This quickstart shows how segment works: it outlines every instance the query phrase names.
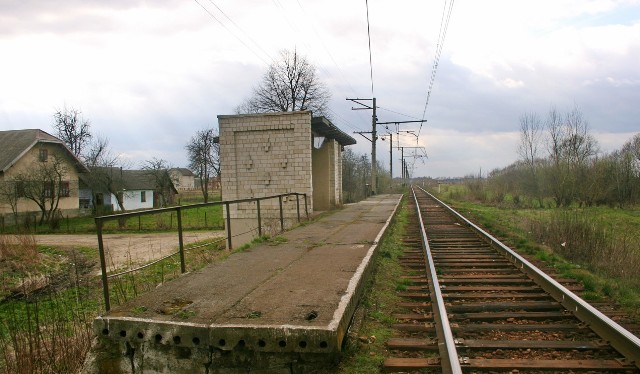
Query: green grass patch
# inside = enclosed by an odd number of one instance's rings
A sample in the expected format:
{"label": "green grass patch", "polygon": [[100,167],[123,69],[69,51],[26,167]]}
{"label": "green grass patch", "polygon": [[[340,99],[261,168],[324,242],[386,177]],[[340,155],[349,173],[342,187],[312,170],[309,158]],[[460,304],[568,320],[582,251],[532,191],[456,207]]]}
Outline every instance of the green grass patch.
{"label": "green grass patch", "polygon": [[467,186],[447,186],[438,196],[475,223],[520,253],[557,269],[562,277],[573,278],[581,281],[585,289],[585,298],[594,301],[607,297],[623,306],[630,315],[640,321],[640,240],[640,210],[602,207],[572,208],[568,209],[554,208],[517,208],[512,205],[492,205],[478,203],[469,192]]}
{"label": "green grass patch", "polygon": [[347,338],[344,349],[344,355],[339,368],[339,373],[375,373],[380,372],[382,362],[386,356],[385,342],[394,332],[388,325],[397,321],[392,315],[397,312],[396,306],[400,299],[397,294],[398,288],[406,287],[409,283],[399,280],[402,270],[397,259],[403,252],[402,239],[408,220],[405,200],[380,244],[377,255],[374,260],[374,271],[355,315],[362,317],[356,319],[352,325],[350,334]]}

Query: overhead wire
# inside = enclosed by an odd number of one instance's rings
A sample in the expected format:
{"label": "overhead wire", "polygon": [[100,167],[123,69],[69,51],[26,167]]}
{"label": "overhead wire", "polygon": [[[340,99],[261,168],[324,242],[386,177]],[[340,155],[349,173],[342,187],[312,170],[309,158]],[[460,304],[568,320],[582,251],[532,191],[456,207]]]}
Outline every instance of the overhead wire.
{"label": "overhead wire", "polygon": [[[445,39],[449,24],[454,2],[454,0],[449,1],[445,0],[437,44],[428,88],[427,95],[422,116],[422,120],[424,120],[435,80],[437,70]],[[421,122],[418,132],[419,137],[424,122]]]}
{"label": "overhead wire", "polygon": [[239,30],[263,53],[272,61],[274,60],[269,53],[264,50],[259,43],[258,43],[246,32],[223,11],[213,0],[209,0],[210,3],[217,8],[220,13],[228,20]]}
{"label": "overhead wire", "polygon": [[[267,65],[271,64],[261,56],[243,40],[226,25],[217,17],[206,7],[197,0],[194,0],[207,14],[217,22],[241,43],[259,59]],[[268,54],[269,59],[274,60]],[[211,1],[213,4],[213,0],[208,0]]]}
{"label": "overhead wire", "polygon": [[[219,24],[245,47],[267,66],[273,63],[274,58],[267,52],[227,14],[212,0],[208,1],[212,4],[222,16],[218,15],[198,0],[194,0],[209,16]],[[315,27],[312,27],[317,38],[340,73],[340,79],[346,83],[353,93],[357,95],[354,88],[346,78],[340,66],[335,59],[320,36]],[[290,20],[286,15],[286,8],[280,0],[272,0],[273,4],[278,8],[289,27],[297,34],[301,33],[299,27]],[[369,38],[369,59],[372,95],[373,93],[373,79],[369,22],[368,9],[367,3],[367,30]],[[361,131],[363,127],[352,124],[333,110],[329,109],[330,112],[337,117],[349,127],[356,131]],[[255,48],[250,45],[224,22],[223,23],[222,17],[244,35],[245,39],[251,42]],[[330,77],[331,75],[327,69],[323,69],[321,65],[315,64],[325,75]],[[306,13],[300,1],[296,0],[301,10]],[[257,48],[266,58],[260,55],[256,50]],[[312,46],[306,43],[310,51]],[[304,17],[311,20],[314,18],[308,17]],[[367,123],[364,119],[362,123]]]}
{"label": "overhead wire", "polygon": [[[308,15],[300,0],[296,0],[301,13],[303,17],[297,17],[306,20],[304,30],[308,29],[308,25],[309,23],[316,36],[325,51],[339,71],[341,75],[336,78],[344,81],[356,97],[357,93],[351,84],[346,78],[341,68],[327,47],[317,30],[313,22],[314,18]],[[281,14],[282,17],[291,30],[297,35],[302,35],[301,27],[287,16],[287,12],[281,0],[271,0]],[[314,66],[324,75],[328,77],[334,77],[326,67],[319,63],[314,63]],[[343,120],[348,126],[357,131],[362,131],[362,129],[367,127],[354,126],[353,124],[349,123],[341,116],[336,116]],[[309,51],[313,50],[314,45],[311,45],[308,41],[303,39],[302,43],[306,46]],[[367,122],[366,118],[365,120],[362,116],[359,112],[358,115],[365,125]],[[333,114],[338,115],[334,110],[328,110]]]}
{"label": "overhead wire", "polygon": [[372,97],[375,97],[374,90],[373,74],[372,61],[371,40],[370,28],[369,15],[368,0],[365,0],[366,9],[367,27],[368,43],[369,53],[370,73],[371,85],[371,89]]}

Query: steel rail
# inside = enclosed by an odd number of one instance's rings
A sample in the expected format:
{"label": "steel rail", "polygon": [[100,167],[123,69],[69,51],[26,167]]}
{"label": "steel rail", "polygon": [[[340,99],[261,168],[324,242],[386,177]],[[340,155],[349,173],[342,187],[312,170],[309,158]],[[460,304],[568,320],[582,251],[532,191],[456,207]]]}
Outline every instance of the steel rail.
{"label": "steel rail", "polygon": [[430,193],[418,186],[418,188],[430,196],[465,224],[489,241],[491,245],[504,253],[512,263],[516,265],[529,276],[557,301],[573,314],[606,341],[635,366],[640,368],[640,339],[595,308],[552,278],[539,269],[534,265],[494,237],[473,223]]}
{"label": "steel rail", "polygon": [[416,210],[421,231],[422,242],[425,253],[426,270],[429,278],[429,285],[430,291],[433,296],[431,302],[433,306],[434,318],[438,340],[438,348],[440,353],[441,363],[443,373],[462,373],[462,369],[460,364],[455,342],[449,322],[435,267],[428,241],[424,224],[420,208],[415,191],[412,186],[412,193],[416,206]]}

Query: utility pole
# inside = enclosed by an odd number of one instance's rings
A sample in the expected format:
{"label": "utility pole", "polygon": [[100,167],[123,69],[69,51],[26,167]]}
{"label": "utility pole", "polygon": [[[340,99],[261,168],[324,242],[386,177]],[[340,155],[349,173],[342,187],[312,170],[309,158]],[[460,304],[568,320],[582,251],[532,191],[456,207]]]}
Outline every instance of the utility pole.
{"label": "utility pole", "polygon": [[406,166],[405,158],[404,153],[404,149],[423,149],[424,151],[424,147],[416,146],[411,147],[399,146],[400,147],[396,147],[401,150],[401,157],[402,173],[402,177],[403,181],[408,178],[408,170]]}
{"label": "utility pole", "polygon": [[[352,108],[352,110],[357,110],[372,109],[372,123],[371,140],[362,134],[369,132],[356,132],[364,137],[372,143],[371,154],[371,192],[374,196],[377,192],[377,172],[376,149],[377,132],[376,129],[377,124],[376,109],[376,98],[368,99],[351,99],[347,98],[346,100],[352,101],[362,106],[361,108]],[[372,101],[372,106],[364,104],[359,101]]]}
{"label": "utility pole", "polygon": [[[420,123],[427,122],[427,120],[417,120],[413,121],[401,121],[379,122],[376,124],[381,125],[396,124],[396,131],[398,143],[398,146],[395,148],[402,149],[399,145],[400,143],[400,134],[402,132],[411,134],[417,137],[414,131],[410,130],[400,131],[399,128],[400,124],[413,123]],[[390,170],[391,178],[393,181],[393,162],[392,151],[390,148]],[[404,161],[402,161],[401,168],[402,179],[404,179],[404,164],[403,166]],[[389,134],[391,141],[391,148],[393,148],[392,141],[392,135],[390,132]],[[388,129],[388,126],[386,126],[386,130],[393,131]],[[404,160],[404,156],[402,156],[401,160]],[[404,148],[409,148],[408,146]]]}

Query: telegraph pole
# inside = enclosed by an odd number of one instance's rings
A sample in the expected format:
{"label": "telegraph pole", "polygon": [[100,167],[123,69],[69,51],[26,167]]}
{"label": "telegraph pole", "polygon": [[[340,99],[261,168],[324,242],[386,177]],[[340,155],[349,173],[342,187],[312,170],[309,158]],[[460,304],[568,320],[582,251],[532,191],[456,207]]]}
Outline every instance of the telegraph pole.
{"label": "telegraph pole", "polygon": [[[376,98],[368,99],[351,99],[347,98],[346,100],[352,101],[362,106],[363,107],[357,108],[352,108],[352,110],[357,110],[372,109],[372,123],[371,140],[362,134],[369,132],[356,132],[364,137],[372,143],[371,154],[371,192],[374,196],[377,192],[377,172],[376,149],[377,132],[376,129],[377,124],[376,109]],[[360,102],[361,101],[372,101],[372,106],[367,105]]]}

